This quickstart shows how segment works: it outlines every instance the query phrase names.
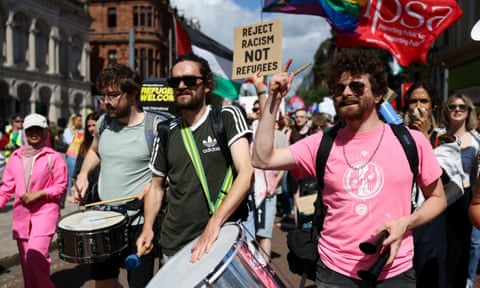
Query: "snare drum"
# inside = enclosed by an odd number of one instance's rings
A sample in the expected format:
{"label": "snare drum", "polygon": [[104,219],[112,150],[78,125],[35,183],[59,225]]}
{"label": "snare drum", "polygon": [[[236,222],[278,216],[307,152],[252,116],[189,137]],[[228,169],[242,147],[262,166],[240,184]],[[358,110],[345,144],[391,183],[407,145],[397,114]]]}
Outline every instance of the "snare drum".
{"label": "snare drum", "polygon": [[286,287],[275,274],[268,264],[258,260],[259,252],[252,253],[249,247],[245,241],[244,231],[240,225],[232,223],[227,223],[221,229],[217,239],[213,244],[209,253],[204,255],[199,261],[192,263],[189,260],[191,256],[191,249],[197,239],[193,240],[168,261],[155,275],[146,287],[170,287],[173,285],[178,288],[189,287],[269,287]]}
{"label": "snare drum", "polygon": [[114,211],[104,211],[86,210],[84,211],[77,211],[62,217],[58,223],[57,228],[57,234],[59,257],[64,260],[69,262],[86,264],[102,262],[112,257],[120,254],[128,245],[128,233],[127,218],[121,213]]}

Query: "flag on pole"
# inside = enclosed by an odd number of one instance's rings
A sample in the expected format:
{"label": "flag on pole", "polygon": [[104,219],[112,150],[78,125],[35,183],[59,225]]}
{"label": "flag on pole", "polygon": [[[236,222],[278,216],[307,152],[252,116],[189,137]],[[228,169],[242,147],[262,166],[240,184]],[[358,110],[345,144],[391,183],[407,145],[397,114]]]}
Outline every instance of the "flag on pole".
{"label": "flag on pole", "polygon": [[363,5],[364,7],[369,0],[292,0],[288,1],[280,0],[264,0],[262,11],[265,12],[277,12],[295,14],[299,14],[316,15],[324,17],[338,33],[351,33],[356,31],[358,24],[358,18]]}
{"label": "flag on pole", "polygon": [[368,4],[362,11],[359,18],[359,24],[356,35],[337,35],[337,46],[342,47],[365,46],[378,47],[388,51],[396,60],[401,66],[408,67],[412,62],[425,63],[429,50],[434,41],[449,27],[462,17],[463,12],[456,0],[424,0],[421,2],[416,2],[408,0],[387,1],[379,0],[370,0]]}
{"label": "flag on pole", "polygon": [[425,63],[430,46],[446,29],[462,17],[463,12],[456,0],[424,0],[420,1],[402,0],[294,0],[287,1],[282,0],[264,0],[262,12],[279,12],[283,13],[316,15],[325,17],[337,33],[337,46],[342,47],[367,46],[381,48],[389,52],[401,66],[407,67],[413,62]]}
{"label": "flag on pole", "polygon": [[176,51],[178,56],[192,52],[201,57],[207,60],[212,71],[215,75],[215,87],[212,93],[225,98],[232,100],[238,99],[238,94],[240,90],[240,84],[231,80],[233,57],[233,51],[226,47],[199,31],[182,22],[178,19],[174,17],[175,25]]}

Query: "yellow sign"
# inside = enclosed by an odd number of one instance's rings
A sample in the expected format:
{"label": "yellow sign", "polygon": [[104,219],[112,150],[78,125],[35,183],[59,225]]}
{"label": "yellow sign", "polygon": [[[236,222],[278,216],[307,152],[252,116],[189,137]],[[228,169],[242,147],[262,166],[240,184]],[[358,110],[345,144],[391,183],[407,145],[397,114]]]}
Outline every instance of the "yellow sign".
{"label": "yellow sign", "polygon": [[233,64],[232,79],[240,79],[250,77],[261,71],[263,75],[275,74],[281,72],[282,54],[282,24],[281,20],[272,20],[274,21],[263,22],[247,26],[236,27],[234,37],[234,47]]}
{"label": "yellow sign", "polygon": [[169,87],[149,86],[143,86],[141,89],[140,98],[140,102],[174,102],[173,88]]}

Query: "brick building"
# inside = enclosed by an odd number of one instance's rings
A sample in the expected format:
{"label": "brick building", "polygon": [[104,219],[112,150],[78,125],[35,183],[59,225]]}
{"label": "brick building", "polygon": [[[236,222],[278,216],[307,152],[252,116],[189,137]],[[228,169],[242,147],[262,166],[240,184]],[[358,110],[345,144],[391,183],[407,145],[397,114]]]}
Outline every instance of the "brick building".
{"label": "brick building", "polygon": [[93,19],[90,31],[91,63],[91,75],[93,83],[100,71],[113,62],[129,65],[140,72],[143,78],[156,78],[168,76],[169,58],[169,32],[172,26],[171,10],[168,0],[146,1],[125,1],[91,0],[88,7],[89,14]]}

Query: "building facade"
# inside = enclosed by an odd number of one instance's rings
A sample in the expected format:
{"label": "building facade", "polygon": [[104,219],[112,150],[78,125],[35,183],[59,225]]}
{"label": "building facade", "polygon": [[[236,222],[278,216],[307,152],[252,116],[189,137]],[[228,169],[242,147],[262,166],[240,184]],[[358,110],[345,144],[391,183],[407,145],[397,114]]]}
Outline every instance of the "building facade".
{"label": "building facade", "polygon": [[16,112],[24,115],[34,112],[44,115],[52,122],[64,126],[69,116],[73,113],[80,113],[85,115],[88,107],[92,106],[93,102],[91,94],[89,31],[91,20],[82,1],[67,0],[48,0],[44,1],[28,0],[2,0],[0,5],[0,120],[3,124]]}
{"label": "building facade", "polygon": [[437,54],[435,58],[436,66],[434,77],[442,88],[442,95],[444,98],[453,93],[463,93],[470,97],[477,105],[480,105],[480,77],[477,75],[480,70],[480,42],[476,42],[471,39],[470,34],[472,28],[476,22],[480,20],[480,1],[476,0],[457,0],[463,11],[463,17],[445,31],[435,44],[433,53]]}
{"label": "building facade", "polygon": [[88,6],[89,13],[93,19],[90,32],[91,57],[91,71],[92,79],[96,79],[101,70],[114,62],[127,65],[140,72],[143,78],[159,78],[168,76],[169,60],[169,35],[173,21],[168,0],[145,1],[125,1],[91,0]]}

